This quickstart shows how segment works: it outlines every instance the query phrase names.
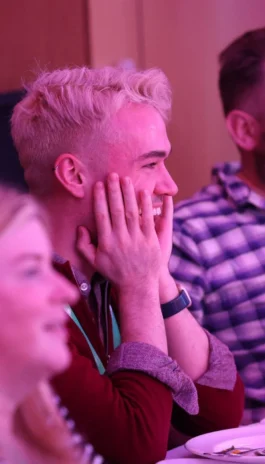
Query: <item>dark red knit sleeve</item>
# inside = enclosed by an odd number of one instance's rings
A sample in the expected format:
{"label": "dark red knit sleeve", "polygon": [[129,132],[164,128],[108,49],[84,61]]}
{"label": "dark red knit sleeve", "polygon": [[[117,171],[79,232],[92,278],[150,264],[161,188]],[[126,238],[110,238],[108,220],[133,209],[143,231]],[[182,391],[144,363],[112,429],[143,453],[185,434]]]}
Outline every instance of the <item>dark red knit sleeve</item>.
{"label": "dark red knit sleeve", "polygon": [[63,403],[69,410],[70,417],[75,421],[78,430],[110,464],[153,464],[164,458],[167,450],[167,445],[172,409],[172,393],[166,386],[155,379],[139,372],[123,371],[114,374],[109,377],[100,375],[90,359],[79,354],[72,344],[73,361],[69,369],[64,373],[54,379],[52,383],[61,398]]}
{"label": "dark red knit sleeve", "polygon": [[233,390],[229,390],[214,388],[208,386],[200,385],[195,383],[198,394],[199,408],[199,414],[195,416],[188,415],[187,413],[176,404],[174,403],[172,419],[172,424],[174,428],[189,436],[194,436],[219,430],[237,427],[241,421],[244,409],[244,389],[243,382],[237,373],[237,378]]}

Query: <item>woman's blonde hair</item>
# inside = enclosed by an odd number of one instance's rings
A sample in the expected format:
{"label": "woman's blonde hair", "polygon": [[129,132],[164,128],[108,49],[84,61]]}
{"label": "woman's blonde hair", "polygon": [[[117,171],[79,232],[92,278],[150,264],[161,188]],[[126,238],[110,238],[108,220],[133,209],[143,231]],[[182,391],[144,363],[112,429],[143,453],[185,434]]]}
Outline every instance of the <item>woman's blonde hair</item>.
{"label": "woman's blonde hair", "polygon": [[0,184],[0,234],[15,218],[24,208],[29,207],[32,209],[32,215],[37,217],[45,226],[45,227],[49,229],[48,218],[43,208],[34,197],[24,192],[22,192],[13,187],[8,185]]}
{"label": "woman's blonde hair", "polygon": [[75,444],[71,431],[69,429],[65,420],[61,415],[55,401],[55,397],[47,383],[43,382],[37,386],[36,390],[27,397],[17,409],[14,416],[14,422],[13,424],[15,436],[24,442],[29,450],[35,454],[40,456],[40,462],[50,463],[77,464],[81,464],[83,451],[80,444]]}

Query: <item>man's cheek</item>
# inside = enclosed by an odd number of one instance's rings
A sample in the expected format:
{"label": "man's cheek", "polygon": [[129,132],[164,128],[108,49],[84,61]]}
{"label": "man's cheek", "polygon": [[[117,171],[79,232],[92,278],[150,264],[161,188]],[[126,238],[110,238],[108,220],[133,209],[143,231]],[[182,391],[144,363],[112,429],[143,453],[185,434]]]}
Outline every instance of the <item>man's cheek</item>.
{"label": "man's cheek", "polygon": [[134,178],[132,178],[132,182],[134,186],[136,192],[142,191],[144,190],[148,190],[151,195],[152,195],[154,188],[150,178],[150,175],[144,175],[142,174]]}

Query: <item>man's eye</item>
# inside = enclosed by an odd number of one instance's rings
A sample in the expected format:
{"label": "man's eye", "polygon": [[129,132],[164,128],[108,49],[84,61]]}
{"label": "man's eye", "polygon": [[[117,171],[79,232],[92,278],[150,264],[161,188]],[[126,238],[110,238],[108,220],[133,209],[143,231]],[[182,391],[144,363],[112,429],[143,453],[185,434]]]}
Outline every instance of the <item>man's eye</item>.
{"label": "man's eye", "polygon": [[152,163],[151,163],[147,165],[143,166],[146,168],[153,169],[158,165],[156,164],[158,163],[154,162]]}

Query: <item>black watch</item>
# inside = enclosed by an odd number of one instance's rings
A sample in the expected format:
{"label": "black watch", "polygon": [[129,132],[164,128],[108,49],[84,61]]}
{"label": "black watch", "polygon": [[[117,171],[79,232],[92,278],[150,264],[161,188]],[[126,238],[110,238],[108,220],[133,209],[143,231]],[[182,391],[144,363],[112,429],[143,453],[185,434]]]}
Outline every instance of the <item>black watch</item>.
{"label": "black watch", "polygon": [[186,289],[185,288],[181,288],[179,295],[175,298],[167,303],[161,304],[161,308],[164,320],[180,312],[191,305],[191,299]]}

